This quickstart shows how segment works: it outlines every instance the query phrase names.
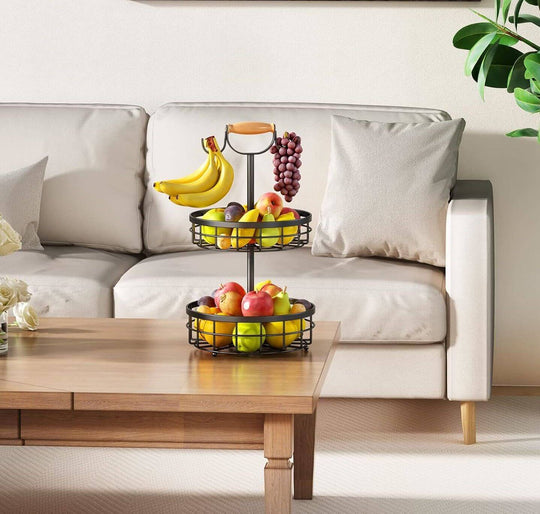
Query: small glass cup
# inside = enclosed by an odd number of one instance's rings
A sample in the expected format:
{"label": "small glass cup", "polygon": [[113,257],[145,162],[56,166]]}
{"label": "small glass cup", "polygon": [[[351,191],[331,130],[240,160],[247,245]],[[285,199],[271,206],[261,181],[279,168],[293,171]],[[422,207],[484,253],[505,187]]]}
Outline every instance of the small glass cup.
{"label": "small glass cup", "polygon": [[0,355],[6,354],[8,351],[8,320],[7,311],[3,311],[5,312],[0,313]]}

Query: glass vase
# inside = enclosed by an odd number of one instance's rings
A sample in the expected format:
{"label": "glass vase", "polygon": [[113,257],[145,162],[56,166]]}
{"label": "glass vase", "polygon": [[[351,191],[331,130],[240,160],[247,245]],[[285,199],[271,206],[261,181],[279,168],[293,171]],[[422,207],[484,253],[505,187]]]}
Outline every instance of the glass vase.
{"label": "glass vase", "polygon": [[0,355],[8,353],[8,320],[7,311],[3,311],[5,312],[0,313]]}

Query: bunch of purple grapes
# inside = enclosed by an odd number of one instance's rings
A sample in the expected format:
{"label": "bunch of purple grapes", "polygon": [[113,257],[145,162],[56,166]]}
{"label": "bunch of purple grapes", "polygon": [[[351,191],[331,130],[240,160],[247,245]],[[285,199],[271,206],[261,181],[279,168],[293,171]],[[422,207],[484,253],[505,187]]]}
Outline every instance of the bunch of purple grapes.
{"label": "bunch of purple grapes", "polygon": [[302,164],[300,157],[303,150],[301,143],[301,138],[294,132],[289,133],[285,132],[283,137],[276,137],[276,143],[270,148],[270,152],[274,155],[273,159],[275,184],[274,190],[281,193],[287,202],[291,202],[293,198],[299,191],[301,175],[299,169]]}

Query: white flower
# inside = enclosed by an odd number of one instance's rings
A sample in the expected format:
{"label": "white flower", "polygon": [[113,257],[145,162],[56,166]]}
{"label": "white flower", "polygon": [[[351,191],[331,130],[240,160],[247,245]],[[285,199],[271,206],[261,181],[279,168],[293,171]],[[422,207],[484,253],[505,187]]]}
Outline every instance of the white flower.
{"label": "white flower", "polygon": [[18,300],[18,295],[16,290],[15,290],[11,281],[4,277],[0,277],[0,313],[6,311],[17,304]]}
{"label": "white flower", "polygon": [[17,296],[17,303],[24,303],[28,302],[31,298],[31,294],[28,290],[28,285],[24,281],[17,279],[9,279],[8,281],[11,285],[15,292]]}
{"label": "white flower", "polygon": [[0,256],[5,256],[10,254],[21,249],[21,237],[11,226],[8,222],[0,216]]}
{"label": "white flower", "polygon": [[37,329],[39,325],[39,320],[37,314],[31,305],[27,303],[22,302],[17,304],[13,309],[13,313],[16,319],[16,323],[19,328],[33,331]]}

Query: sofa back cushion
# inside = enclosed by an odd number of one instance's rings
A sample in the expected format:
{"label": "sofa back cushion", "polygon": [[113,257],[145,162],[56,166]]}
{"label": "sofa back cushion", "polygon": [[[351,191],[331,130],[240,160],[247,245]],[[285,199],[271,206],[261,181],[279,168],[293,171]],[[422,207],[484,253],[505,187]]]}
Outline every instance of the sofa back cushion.
{"label": "sofa back cushion", "polygon": [[93,105],[20,104],[0,104],[0,172],[25,166],[30,162],[49,156],[44,181],[38,234],[43,244],[70,244],[123,252],[139,253],[142,249],[141,225],[142,221],[140,207],[144,193],[143,181],[146,128],[148,116],[142,108],[130,106]]}
{"label": "sofa back cushion", "polygon": [[[189,214],[193,208],[179,206],[169,202],[166,196],[155,191],[152,186],[153,182],[183,176],[195,170],[206,158],[201,146],[200,139],[214,134],[221,146],[226,124],[241,121],[257,121],[272,122],[276,124],[279,135],[286,131],[296,131],[302,138],[302,148],[301,189],[290,206],[310,211],[313,215],[313,227],[317,225],[327,177],[330,152],[331,116],[338,115],[360,120],[414,123],[449,120],[449,116],[445,112],[431,109],[325,104],[215,103],[171,103],[161,107],[151,116],[148,128],[147,187],[144,205],[144,224],[143,233],[145,248],[150,253],[161,253],[193,249],[189,227]],[[235,169],[235,181],[228,195],[219,203],[224,206],[230,201],[246,202],[246,158],[227,149],[223,153]],[[255,199],[262,193],[274,190],[272,156],[268,153],[255,157]],[[245,151],[256,151],[264,148],[269,140],[270,134],[258,136],[236,136],[234,140],[236,147]]]}

